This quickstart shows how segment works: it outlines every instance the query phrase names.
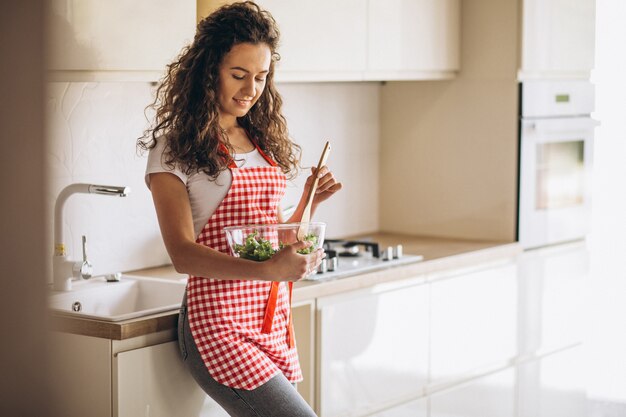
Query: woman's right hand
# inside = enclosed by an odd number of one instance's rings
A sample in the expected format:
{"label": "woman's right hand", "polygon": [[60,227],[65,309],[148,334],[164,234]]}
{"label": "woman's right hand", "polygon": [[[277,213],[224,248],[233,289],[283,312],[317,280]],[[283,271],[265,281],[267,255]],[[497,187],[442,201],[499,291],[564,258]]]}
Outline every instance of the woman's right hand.
{"label": "woman's right hand", "polygon": [[313,243],[309,241],[304,241],[285,246],[270,259],[262,263],[267,267],[266,273],[270,280],[275,281],[297,281],[315,272],[317,268],[326,256],[322,248],[316,250],[309,254],[304,255],[296,252],[310,246]]}

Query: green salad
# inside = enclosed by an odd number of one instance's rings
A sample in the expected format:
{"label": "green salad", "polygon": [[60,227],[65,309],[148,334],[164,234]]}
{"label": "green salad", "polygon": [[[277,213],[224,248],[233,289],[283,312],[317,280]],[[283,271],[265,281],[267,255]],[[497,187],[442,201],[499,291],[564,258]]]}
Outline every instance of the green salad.
{"label": "green salad", "polygon": [[[258,231],[254,231],[245,238],[244,244],[234,244],[234,251],[242,258],[257,261],[264,261],[271,258],[271,257],[285,246],[283,242],[280,242],[278,250],[273,248],[271,242],[258,235]],[[301,254],[309,254],[315,250],[318,240],[316,235],[312,234],[307,234],[304,239],[306,241],[310,241],[314,244],[306,248],[296,251]]]}

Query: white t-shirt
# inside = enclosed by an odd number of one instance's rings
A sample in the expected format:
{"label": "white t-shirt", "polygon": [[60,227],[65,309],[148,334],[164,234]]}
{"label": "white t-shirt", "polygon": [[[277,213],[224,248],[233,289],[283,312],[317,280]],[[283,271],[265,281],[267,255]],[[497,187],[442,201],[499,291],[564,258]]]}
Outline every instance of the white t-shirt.
{"label": "white t-shirt", "polygon": [[[163,152],[165,148],[165,141],[157,138],[157,145],[149,152],[145,177],[146,184],[150,189],[150,173],[168,172],[177,176],[186,186],[190,201],[195,235],[197,237],[228,192],[232,182],[232,173],[228,169],[221,172],[213,182],[205,172],[194,173],[187,175],[177,166],[172,169],[167,166],[164,162]],[[256,148],[248,153],[234,155],[234,160],[238,167],[247,167],[266,166],[270,165]]]}

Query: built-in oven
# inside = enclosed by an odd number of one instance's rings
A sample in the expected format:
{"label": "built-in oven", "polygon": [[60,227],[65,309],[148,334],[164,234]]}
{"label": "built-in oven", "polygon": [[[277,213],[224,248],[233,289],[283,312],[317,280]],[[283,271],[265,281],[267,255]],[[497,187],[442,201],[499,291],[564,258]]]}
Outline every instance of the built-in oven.
{"label": "built-in oven", "polygon": [[520,83],[519,190],[518,240],[524,248],[532,248],[584,238],[590,229],[591,206],[591,175],[593,163],[593,151],[594,129],[599,123],[590,117],[594,107],[594,86],[586,81],[537,81]]}

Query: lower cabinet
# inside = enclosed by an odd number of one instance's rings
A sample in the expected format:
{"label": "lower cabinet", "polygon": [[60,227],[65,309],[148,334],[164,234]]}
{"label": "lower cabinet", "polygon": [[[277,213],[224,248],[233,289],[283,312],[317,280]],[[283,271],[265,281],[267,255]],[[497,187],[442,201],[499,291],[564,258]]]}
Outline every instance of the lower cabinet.
{"label": "lower cabinet", "polygon": [[479,374],[489,370],[501,368],[507,365],[517,355],[517,270],[514,261],[469,272],[447,276],[437,277],[431,284],[431,302],[430,365],[431,383],[438,384],[461,380],[474,373]]}
{"label": "lower cabinet", "polygon": [[[296,387],[321,417],[584,417],[586,400],[581,332],[582,291],[588,268],[585,248],[563,246],[522,254],[518,262],[504,261],[467,269],[427,275],[299,302],[293,306],[293,319],[296,330],[298,351],[305,380]],[[57,380],[50,393],[61,403],[66,416],[115,417],[225,417],[226,413],[200,389],[187,370],[179,354],[175,329],[120,341],[56,332],[50,338],[51,371]]]}
{"label": "lower cabinet", "polygon": [[[176,333],[175,329],[124,340],[115,340],[51,331],[48,340],[51,373],[55,378],[55,383],[51,388],[51,394],[66,417],[228,417],[227,413],[201,389],[188,371],[180,355]],[[312,405],[314,396],[315,336],[314,320],[315,314],[314,301],[294,305],[293,311],[298,350],[305,380],[296,386],[304,398]]]}
{"label": "lower cabinet", "polygon": [[318,299],[318,355],[319,371],[318,412],[321,417],[367,415],[411,400],[422,394],[428,378],[428,286],[424,284],[405,284],[382,288],[378,287]]}
{"label": "lower cabinet", "polygon": [[111,340],[106,339],[59,332],[50,332],[47,338],[47,351],[50,375],[54,378],[54,383],[49,386],[49,396],[54,399],[57,409],[63,413],[63,417],[112,417],[111,368]]}
{"label": "lower cabinet", "polygon": [[[201,390],[188,372],[180,357],[177,340],[161,343],[148,342],[141,337],[120,341],[56,332],[50,335],[48,344],[51,369],[56,382],[50,389],[64,417],[144,417],[227,417],[226,413],[209,397]],[[171,340],[172,335],[167,334],[162,337]],[[121,350],[119,344],[126,344]]]}
{"label": "lower cabinet", "polygon": [[429,395],[429,417],[516,417],[515,410],[516,399],[515,394],[515,373],[513,367],[508,369],[475,379],[461,385]]}
{"label": "lower cabinet", "polygon": [[177,340],[161,344],[119,353],[113,358],[113,417],[135,417],[139,416],[162,417],[216,417],[229,416],[223,410],[200,389],[185,367],[180,355]]}
{"label": "lower cabinet", "polygon": [[313,408],[315,407],[315,370],[316,364],[315,359],[315,342],[316,338],[315,319],[315,300],[293,304],[292,309],[293,324],[296,337],[296,344],[303,380],[296,385],[297,390],[308,404]]}
{"label": "lower cabinet", "polygon": [[518,373],[517,378],[519,411],[517,417],[587,417],[585,378],[583,366],[585,359],[582,344],[574,347],[561,351],[518,365]]}
{"label": "lower cabinet", "polygon": [[585,311],[588,307],[584,301],[584,289],[590,273],[590,254],[584,242],[526,251],[519,257],[519,301],[520,321],[519,326],[520,354],[536,354],[540,355],[581,343],[583,339],[583,331],[587,315]]}

